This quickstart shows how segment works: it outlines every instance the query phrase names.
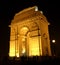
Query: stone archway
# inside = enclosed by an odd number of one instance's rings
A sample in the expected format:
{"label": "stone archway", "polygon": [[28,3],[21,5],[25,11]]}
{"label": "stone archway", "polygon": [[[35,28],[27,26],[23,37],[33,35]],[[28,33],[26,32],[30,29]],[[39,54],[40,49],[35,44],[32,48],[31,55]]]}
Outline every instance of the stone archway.
{"label": "stone archway", "polygon": [[[14,57],[12,56],[17,56],[18,57],[24,55],[30,56],[34,56],[38,55],[38,56],[42,55],[46,55],[47,51],[46,53],[46,48],[47,46],[48,54],[49,55],[51,55],[50,42],[49,38],[48,25],[49,24],[45,16],[39,11],[35,11],[36,6],[32,7],[31,7],[23,10],[15,15],[14,18],[11,23],[11,30],[10,41],[9,56]],[[45,41],[44,35],[45,33],[46,37],[47,40],[45,42],[44,39]],[[13,29],[14,27],[14,33],[13,31],[12,27]]]}

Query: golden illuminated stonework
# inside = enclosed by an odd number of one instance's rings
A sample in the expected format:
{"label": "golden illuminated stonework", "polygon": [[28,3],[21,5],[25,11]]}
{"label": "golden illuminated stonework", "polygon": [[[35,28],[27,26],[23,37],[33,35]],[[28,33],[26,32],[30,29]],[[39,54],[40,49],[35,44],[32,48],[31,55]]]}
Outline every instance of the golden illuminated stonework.
{"label": "golden illuminated stonework", "polygon": [[51,56],[50,42],[48,28],[48,24],[49,24],[46,18],[43,14],[42,11],[39,11],[37,6],[33,6],[35,7],[30,7],[26,9],[23,10],[15,15],[13,20],[11,21],[11,25],[9,25],[10,27],[10,43],[9,52],[9,56],[12,57],[17,56],[15,57],[26,56],[44,56],[48,55]]}

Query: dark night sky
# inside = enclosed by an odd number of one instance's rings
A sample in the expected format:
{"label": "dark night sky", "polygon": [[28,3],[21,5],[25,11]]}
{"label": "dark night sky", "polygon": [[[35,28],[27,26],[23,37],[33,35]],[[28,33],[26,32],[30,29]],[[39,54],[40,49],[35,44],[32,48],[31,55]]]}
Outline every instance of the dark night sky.
{"label": "dark night sky", "polygon": [[[9,0],[11,1],[7,0],[2,1],[4,0],[0,1],[0,56],[4,56],[7,55],[8,51],[9,43],[9,35],[10,33],[9,32],[10,30],[8,26],[11,22],[11,21],[13,18],[15,14],[16,13],[17,13],[25,8],[28,8],[26,7],[37,5],[40,11],[41,10],[42,10],[44,14],[47,18],[50,23],[49,30],[50,35],[50,39],[55,39],[56,41],[56,46],[57,52],[60,48],[59,49],[60,45],[60,41],[59,43],[60,38],[58,37],[60,37],[59,33],[60,35],[60,29],[59,31],[60,25],[60,13],[59,4],[58,0],[53,0],[55,1],[49,0],[23,0],[17,1],[19,0],[15,1],[11,0],[13,1]],[[60,55],[60,51],[59,50],[58,55]]]}

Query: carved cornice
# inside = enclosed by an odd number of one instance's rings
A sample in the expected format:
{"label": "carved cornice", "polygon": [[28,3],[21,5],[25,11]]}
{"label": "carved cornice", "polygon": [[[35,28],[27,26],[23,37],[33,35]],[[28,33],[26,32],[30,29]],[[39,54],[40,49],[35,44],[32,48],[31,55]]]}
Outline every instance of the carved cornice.
{"label": "carved cornice", "polygon": [[42,20],[46,22],[47,22],[47,20],[45,16],[39,11],[35,11],[34,7],[32,8],[29,9],[29,8],[20,12],[14,16],[14,18],[11,23],[12,24],[20,22],[27,20],[34,20],[32,19],[37,20]]}

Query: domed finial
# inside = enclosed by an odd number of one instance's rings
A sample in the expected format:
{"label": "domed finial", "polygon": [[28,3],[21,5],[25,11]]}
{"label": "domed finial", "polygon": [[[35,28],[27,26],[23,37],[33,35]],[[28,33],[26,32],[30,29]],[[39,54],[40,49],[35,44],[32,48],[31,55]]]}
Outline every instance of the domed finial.
{"label": "domed finial", "polygon": [[38,7],[36,5],[35,7],[35,11],[38,11]]}
{"label": "domed finial", "polygon": [[41,14],[43,14],[43,11],[40,11]]}

